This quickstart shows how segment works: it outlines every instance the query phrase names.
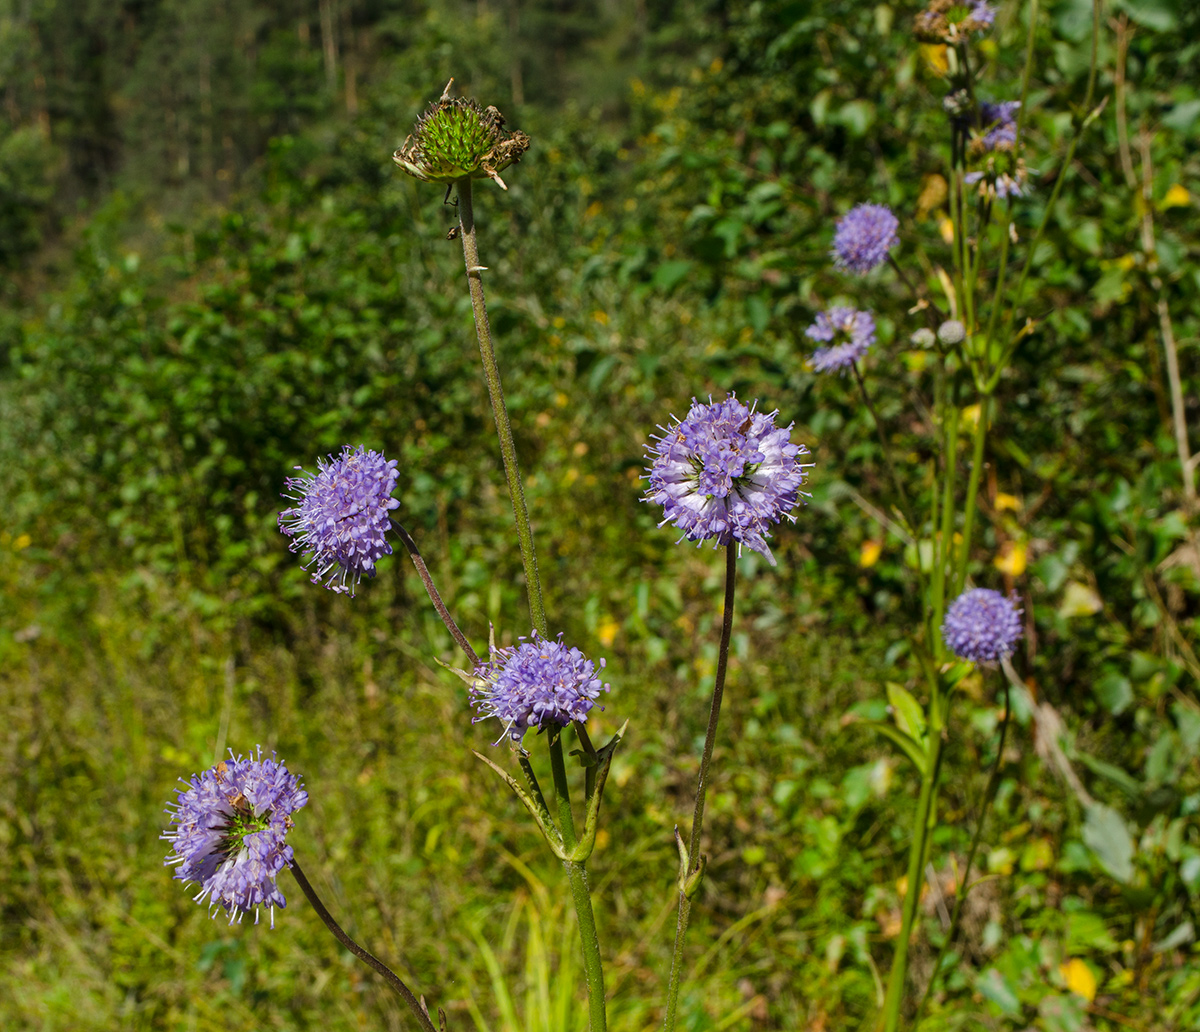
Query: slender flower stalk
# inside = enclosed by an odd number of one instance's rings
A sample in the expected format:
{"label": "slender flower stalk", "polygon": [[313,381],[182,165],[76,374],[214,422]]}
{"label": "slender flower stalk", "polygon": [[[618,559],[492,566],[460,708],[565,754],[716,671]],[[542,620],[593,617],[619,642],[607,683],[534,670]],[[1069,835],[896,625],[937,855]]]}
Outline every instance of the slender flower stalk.
{"label": "slender flower stalk", "polygon": [[469,659],[473,668],[479,666],[482,662],[469,641],[457,625],[441,597],[434,583],[416,543],[407,530],[393,519],[392,526],[406,548],[433,605],[453,638]]}
{"label": "slender flower stalk", "polygon": [[472,183],[470,177],[463,177],[455,182],[465,265],[478,340],[514,514],[526,580],[526,588],[533,628],[544,637],[549,637],[547,627],[534,543],[512,431],[507,411],[487,313],[481,274],[487,268],[480,264],[472,202]]}
{"label": "slender flower stalk", "polygon": [[293,857],[290,867],[299,887],[323,922],[338,941],[348,950],[383,977],[391,988],[407,1005],[424,1032],[438,1032],[423,1004],[397,975],[377,958],[351,938],[334,919],[303,872],[298,862]]}
{"label": "slender flower stalk", "polygon": [[727,543],[723,618],[717,668],[704,747],[699,771],[695,804],[687,852],[681,863],[677,923],[668,988],[664,1032],[673,1032],[677,1018],[677,1006],[682,977],[683,954],[690,913],[692,895],[698,890],[702,876],[703,860],[699,851],[709,774],[724,691],[733,620],[737,554],[734,541]]}

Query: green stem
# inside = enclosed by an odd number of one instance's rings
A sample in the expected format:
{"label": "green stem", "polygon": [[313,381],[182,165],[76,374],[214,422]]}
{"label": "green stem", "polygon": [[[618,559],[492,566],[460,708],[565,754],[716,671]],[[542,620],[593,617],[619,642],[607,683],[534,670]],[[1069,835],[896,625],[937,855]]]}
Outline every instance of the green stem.
{"label": "green stem", "polygon": [[423,1005],[399,977],[385,965],[351,938],[338,924],[325,906],[304,874],[297,861],[293,858],[290,868],[299,886],[318,915],[337,940],[349,951],[385,978],[388,984],[406,1003],[424,1032],[438,1032]]}
{"label": "green stem", "polygon": [[909,945],[919,906],[921,880],[928,851],[930,825],[936,803],[936,783],[940,770],[942,741],[940,720],[934,720],[939,712],[936,697],[930,705],[930,723],[926,748],[926,770],[923,776],[910,849],[907,873],[907,891],[903,906],[902,923],[890,972],[883,1009],[878,1027],[884,1032],[894,1032],[898,1029],[907,978]]}
{"label": "green stem", "polygon": [[607,1027],[604,974],[585,862],[565,861],[577,916],[583,953],[589,1001],[589,1016],[591,1032],[605,1032]]}
{"label": "green stem", "polygon": [[963,871],[959,879],[959,888],[950,926],[933,966],[929,981],[918,1007],[912,1026],[914,1030],[918,1029],[923,1014],[937,982],[945,956],[955,940],[960,924],[963,909],[969,889],[969,877],[980,842],[990,807],[994,801],[1011,712],[1009,682],[1004,678],[1005,708],[1000,727],[1000,734],[996,757],[991,769],[985,790],[981,810]]}
{"label": "green stem", "polygon": [[726,547],[726,563],[723,619],[716,674],[705,741],[699,773],[696,798],[690,835],[686,870],[681,878],[676,932],[669,980],[664,1032],[673,1032],[676,1022],[678,997],[682,979],[683,951],[690,913],[691,899],[683,883],[699,870],[701,862],[699,850],[709,772],[723,697],[734,611],[737,547],[731,540]]}
{"label": "green stem", "polygon": [[[603,968],[592,902],[584,862],[564,861],[570,884],[578,922],[589,1000],[590,1032],[606,1032],[607,1024]],[[552,728],[548,733],[552,775],[560,828],[566,850],[571,850],[578,844],[570,799],[569,784],[562,742],[563,729]]]}
{"label": "green stem", "polygon": [[471,179],[465,178],[456,181],[461,234],[469,288],[476,330],[514,513],[525,575],[532,627],[545,639],[548,634],[534,544],[511,427],[506,407],[486,309],[481,273],[485,268],[480,264],[473,215]]}
{"label": "green stem", "polygon": [[936,657],[941,658],[943,647],[940,635],[940,629],[945,606],[945,588],[947,561],[952,554],[953,544],[952,540],[954,520],[954,486],[956,477],[959,404],[958,391],[956,382],[951,390],[947,390],[944,402],[948,411],[945,421],[945,443],[940,532],[934,527],[934,567],[932,573],[932,605],[931,646]]}
{"label": "green stem", "polygon": [[984,447],[991,403],[990,397],[984,396],[979,402],[979,413],[973,437],[972,465],[970,470],[964,512],[964,522],[961,546],[958,552],[955,575],[953,583],[953,597],[957,597],[964,589],[969,558],[978,490],[983,467]]}

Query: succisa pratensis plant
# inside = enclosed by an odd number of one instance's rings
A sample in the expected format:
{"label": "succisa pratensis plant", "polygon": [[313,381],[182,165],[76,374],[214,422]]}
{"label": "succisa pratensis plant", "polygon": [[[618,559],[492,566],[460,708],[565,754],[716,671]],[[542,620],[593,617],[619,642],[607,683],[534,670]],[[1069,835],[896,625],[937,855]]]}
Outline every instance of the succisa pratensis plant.
{"label": "succisa pratensis plant", "polygon": [[[520,159],[530,142],[523,133],[506,131],[499,111],[450,95],[450,83],[393,157],[399,166],[422,181],[445,184],[458,210],[469,295],[511,500],[526,584],[531,630],[516,646],[498,647],[490,634],[487,660],[482,659],[450,615],[411,535],[396,518],[397,462],[361,446],[318,461],[318,471],[287,479],[292,506],[279,514],[280,529],[292,539],[291,550],[305,553],[313,582],[352,597],[363,579],[375,577],[380,558],[391,553],[390,532],[402,540],[438,613],[468,661],[468,668],[454,671],[468,684],[476,721],[495,717],[516,758],[520,781],[488,756],[475,754],[510,786],[567,872],[580,932],[591,1031],[604,1032],[607,1026],[604,974],[586,865],[595,843],[605,782],[624,726],[600,749],[593,745],[586,729],[589,713],[611,687],[600,678],[606,661],[595,662],[548,631],[530,522],[486,309],[472,195],[472,179],[490,179],[507,190],[498,173]],[[684,420],[675,419],[647,444],[646,502],[662,507],[662,524],[672,524],[684,539],[724,549],[726,571],[719,658],[688,839],[676,829],[678,917],[664,1013],[666,1029],[674,1029],[691,901],[704,879],[705,859],[700,850],[706,796],[725,683],[733,620],[736,561],[743,545],[776,562],[767,540],[778,522],[792,518],[806,480],[805,447],[790,440],[791,428],[731,395],[718,402],[694,402]],[[286,905],[275,878],[287,866],[320,916],[339,941],[385,977],[424,1029],[433,1029],[429,1011],[401,979],[344,933],[309,884],[284,836],[307,796],[281,763],[234,759],[193,778],[170,820],[181,827],[168,833],[179,878],[201,882],[200,896],[238,916],[248,910]],[[582,829],[577,825],[564,753],[566,735],[575,737],[584,772]],[[530,731],[545,739],[553,776],[545,793],[522,742]]]}
{"label": "succisa pratensis plant", "polygon": [[[1065,177],[1059,176],[1014,288],[1007,279],[1014,206],[1032,189],[1021,151],[1038,8],[1031,4],[1029,44],[1019,101],[979,102],[972,49],[976,35],[991,30],[995,13],[985,0],[966,5],[934,0],[916,21],[915,37],[945,48],[948,88],[945,106],[950,137],[951,286],[943,309],[904,267],[899,218],[885,205],[868,202],[850,210],[835,227],[833,265],[845,275],[865,276],[886,263],[901,278],[926,322],[913,339],[936,354],[938,374],[933,410],[941,458],[933,486],[910,504],[904,471],[890,454],[887,430],[875,411],[863,369],[876,343],[877,322],[868,307],[836,306],[817,315],[806,336],[819,346],[811,363],[819,372],[851,373],[881,441],[896,494],[897,533],[912,549],[922,615],[912,638],[930,699],[924,708],[904,687],[888,686],[896,722],[876,725],[912,762],[920,777],[901,921],[878,1025],[887,1032],[899,1029],[907,997],[908,948],[915,930],[921,877],[928,862],[952,691],[974,665],[1006,668],[1022,632],[1021,611],[1012,598],[967,584],[975,507],[997,386],[1025,331],[1015,323],[1033,253]],[[519,771],[514,775],[488,756],[475,754],[512,789],[566,872],[579,927],[591,1032],[607,1028],[604,969],[587,872],[609,769],[626,727],[598,748],[588,736],[588,715],[611,688],[602,679],[605,660],[594,660],[549,630],[528,511],[487,312],[472,190],[475,179],[507,188],[499,173],[518,162],[531,143],[525,134],[507,131],[500,112],[450,95],[450,84],[393,157],[402,169],[422,181],[444,185],[457,206],[468,291],[525,573],[530,629],[514,646],[498,647],[490,634],[485,660],[455,622],[434,583],[412,536],[396,518],[397,463],[361,446],[318,461],[318,472],[289,479],[293,504],[279,519],[319,585],[351,595],[391,549],[389,534],[403,542],[433,604],[467,661],[460,671],[478,720],[498,719],[497,746],[508,743]],[[702,840],[705,803],[727,672],[739,551],[745,546],[776,562],[767,539],[804,497],[805,449],[769,414],[732,396],[695,402],[683,419],[673,418],[647,445],[646,496],[684,539],[725,550],[721,639],[692,816],[685,835],[678,830],[677,921],[663,1013],[666,1032],[675,1030],[690,910],[705,874]],[[199,899],[238,918],[247,911],[285,906],[276,878],[287,867],[334,937],[383,976],[427,1032],[435,1029],[427,1005],[397,975],[346,935],[316,895],[284,838],[307,795],[283,765],[261,759],[235,757],[194,778],[180,795],[167,833],[178,878],[201,883]],[[997,760],[990,773],[952,921],[912,1024],[918,1024],[958,928],[967,881],[994,792],[1009,719],[1006,682]],[[969,390],[978,401],[965,493],[957,479],[960,412]],[[552,781],[544,791],[523,744],[530,733],[545,741]],[[583,772],[582,808],[577,814],[565,757],[568,738],[577,744]],[[1087,121],[1095,77],[1094,68],[1067,152],[1067,165]]]}
{"label": "succisa pratensis plant", "polygon": [[[1024,245],[1025,258],[1014,286],[1009,273],[1011,246],[1018,241],[1016,207],[1033,190],[1023,148],[1039,3],[1027,5],[1028,38],[1018,100],[982,101],[977,39],[994,28],[995,10],[991,3],[932,0],[913,22],[914,38],[932,48],[932,65],[941,69],[945,87],[943,106],[949,140],[947,182],[951,251],[943,309],[926,286],[905,267],[897,216],[885,204],[861,203],[847,212],[836,225],[831,255],[836,270],[861,277],[886,264],[893,269],[925,324],[911,329],[912,342],[936,355],[935,394],[931,405],[940,461],[920,511],[910,505],[905,473],[873,404],[862,367],[876,337],[873,313],[843,305],[819,313],[805,335],[820,345],[809,362],[816,372],[851,372],[878,434],[895,493],[893,532],[906,544],[921,603],[921,631],[910,635],[929,699],[924,707],[904,686],[889,684],[886,696],[894,721],[871,724],[909,758],[920,779],[902,900],[901,920],[877,1025],[884,1032],[896,1032],[906,1012],[910,944],[915,932],[922,880],[928,868],[953,690],[973,667],[1013,669],[1008,661],[1022,632],[1021,608],[998,591],[968,586],[978,494],[990,430],[995,423],[996,391],[1021,339],[1035,327],[1032,321],[1017,325],[1031,262],[1066,176],[1060,171],[1038,228]],[[909,1014],[914,1028],[919,1024],[958,930],[972,865],[996,787],[1009,718],[1007,679],[997,749],[964,868],[958,871],[955,909],[921,1000]],[[1094,4],[1092,59],[1086,95],[1078,109],[1061,168],[1069,169],[1081,131],[1099,112],[1093,109],[1099,3]],[[965,492],[958,481],[960,424],[971,395],[975,411]],[[855,290],[862,305],[870,286]]]}

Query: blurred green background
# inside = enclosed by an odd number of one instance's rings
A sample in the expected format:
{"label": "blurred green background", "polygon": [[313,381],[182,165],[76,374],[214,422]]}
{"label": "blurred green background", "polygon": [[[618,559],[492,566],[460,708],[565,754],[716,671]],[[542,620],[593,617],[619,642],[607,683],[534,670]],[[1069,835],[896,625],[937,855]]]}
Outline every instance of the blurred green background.
{"label": "blurred green background", "polygon": [[[679,545],[639,498],[644,441],[692,398],[733,390],[780,413],[813,452],[812,501],[772,542],[780,565],[742,558],[733,662],[709,808],[709,875],[693,916],[684,1028],[823,1031],[868,1027],[896,932],[915,779],[853,716],[880,716],[885,681],[915,682],[903,547],[871,515],[889,490],[872,426],[846,380],[811,374],[803,328],[839,297],[874,307],[882,330],[867,377],[917,490],[932,454],[919,403],[930,382],[903,289],[890,272],[850,284],[827,259],[835,216],[861,201],[889,202],[902,217],[902,260],[931,276],[948,261],[937,180],[945,137],[936,56],[911,38],[912,4],[627,0],[2,0],[0,26],[0,1024],[26,1029],[407,1028],[409,1020],[375,978],[332,941],[294,889],[274,931],[211,921],[162,865],[164,809],[179,778],[260,742],[304,776],[311,799],[291,840],[310,877],[347,928],[450,1015],[451,1028],[561,1032],[586,1026],[564,879],[512,797],[470,754],[490,749],[496,728],[471,725],[463,685],[436,665],[454,652],[408,563],[395,556],[353,601],[311,585],[274,524],[291,468],[358,442],[400,459],[404,519],[463,628],[482,648],[490,621],[507,642],[528,631],[518,555],[444,191],[403,177],[389,156],[449,78],[534,138],[506,193],[481,185],[475,204],[491,308],[540,551],[551,628],[607,663],[613,688],[593,738],[631,721],[608,791],[606,829],[591,865],[616,1030],[650,1029],[661,1015],[673,924],[674,824],[687,819],[715,663],[720,555]],[[1037,322],[1001,389],[974,578],[1018,594],[1033,616],[1017,666],[1065,723],[1068,756],[1116,825],[1096,828],[1040,757],[1028,714],[1019,714],[958,957],[926,1028],[1187,1029],[1199,1026],[1200,760],[1200,552],[1172,432],[1160,309],[1172,317],[1192,429],[1199,415],[1200,10],[1166,0],[1106,2],[1099,47],[1101,113],[1065,172],[1058,158],[1087,74],[1092,6],[1085,0],[1048,0],[1038,25],[1027,156],[1035,189],[1018,207],[1021,227],[1037,225],[1055,175],[1069,176],[1034,264],[1028,313]],[[946,888],[964,854],[994,744],[996,678],[977,678],[956,715],[934,863]],[[990,99],[1016,98],[1029,4],[1000,0],[996,31],[979,46]],[[941,933],[932,891],[914,953],[913,983],[923,986]]]}

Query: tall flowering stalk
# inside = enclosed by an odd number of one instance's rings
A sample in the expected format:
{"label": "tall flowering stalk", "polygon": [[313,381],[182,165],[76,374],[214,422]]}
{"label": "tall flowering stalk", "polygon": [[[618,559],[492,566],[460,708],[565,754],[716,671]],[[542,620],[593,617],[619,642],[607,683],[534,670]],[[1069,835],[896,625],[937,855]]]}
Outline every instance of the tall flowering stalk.
{"label": "tall flowering stalk", "polygon": [[[450,97],[451,79],[439,100],[427,109],[394,159],[401,168],[424,181],[447,184],[447,197],[455,193],[467,280],[479,349],[497,431],[525,574],[527,596],[534,638],[527,647],[552,652],[528,510],[487,311],[481,274],[487,270],[480,260],[473,204],[472,179],[488,178],[507,189],[498,172],[519,160],[530,143],[524,132],[506,132],[504,118],[495,107],[481,108],[475,101]],[[590,769],[585,790],[587,814],[583,836],[577,833],[563,746],[563,732],[573,723],[590,764],[606,772],[620,734],[601,751],[592,747],[577,711],[560,723],[565,710],[549,715],[535,707],[518,717],[511,708],[514,698],[499,691],[503,670],[485,697],[498,715],[501,709],[510,714],[510,732],[518,723],[544,725],[552,770],[557,822],[552,819],[528,761],[520,763],[528,791],[488,760],[526,803],[567,871],[579,924],[588,991],[591,1032],[604,1032],[607,1026],[603,969],[586,867],[594,841],[603,781]],[[519,651],[510,661],[522,654],[538,667],[533,657]],[[546,658],[541,664],[542,674],[552,662]]]}
{"label": "tall flowering stalk", "polygon": [[704,404],[694,400],[686,418],[671,422],[647,447],[647,489],[644,500],[664,507],[661,525],[674,524],[686,539],[725,547],[725,582],[718,660],[688,842],[675,830],[679,856],[677,921],[664,1020],[664,1032],[673,1032],[676,1022],[684,952],[692,900],[702,885],[706,863],[700,847],[710,767],[723,699],[733,621],[737,556],[743,544],[764,555],[773,566],[777,562],[765,538],[781,519],[795,520],[791,511],[800,499],[808,465],[798,460],[808,449],[789,440],[792,427],[775,426],[775,413],[765,414],[743,404],[732,394],[721,402]]}
{"label": "tall flowering stalk", "polygon": [[[818,373],[851,370],[877,430],[915,557],[915,573],[921,597],[923,633],[915,642],[929,701],[924,707],[904,688],[891,684],[887,693],[897,721],[875,726],[901,749],[919,773],[920,784],[910,844],[901,920],[878,1026],[884,1032],[897,1032],[904,1013],[910,944],[919,914],[920,886],[928,864],[954,688],[973,665],[989,666],[1008,661],[1021,632],[1020,611],[1011,600],[992,590],[968,586],[980,485],[1000,381],[1030,323],[1020,327],[1016,321],[1032,260],[1072,160],[1080,132],[1098,113],[1091,109],[1096,67],[1096,21],[1088,86],[1054,189],[1036,231],[1024,245],[1025,256],[1015,287],[1009,282],[1012,246],[1018,240],[1014,209],[1032,190],[1023,151],[1039,4],[1032,1],[1019,99],[981,100],[976,40],[995,26],[995,7],[984,1],[931,0],[914,21],[914,36],[944,53],[947,90],[943,104],[950,136],[948,183],[951,254],[945,313],[904,269],[898,217],[886,206],[869,202],[852,207],[835,227],[831,254],[835,268],[851,276],[865,276],[887,262],[915,296],[913,314],[922,313],[928,324],[913,331],[913,342],[935,353],[937,373],[933,410],[941,463],[924,512],[913,510],[884,426],[875,410],[863,372],[876,327],[869,314],[843,305],[820,313],[805,334],[818,345],[809,362]],[[965,485],[959,475],[959,443],[964,413],[973,412]],[[971,865],[996,782],[1001,749],[988,784],[968,860]],[[943,950],[957,931],[956,915]],[[1007,731],[1007,703],[1000,741]],[[965,884],[955,908],[960,915]]]}

